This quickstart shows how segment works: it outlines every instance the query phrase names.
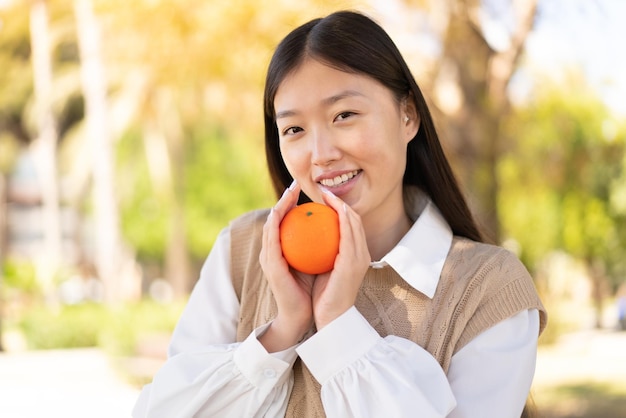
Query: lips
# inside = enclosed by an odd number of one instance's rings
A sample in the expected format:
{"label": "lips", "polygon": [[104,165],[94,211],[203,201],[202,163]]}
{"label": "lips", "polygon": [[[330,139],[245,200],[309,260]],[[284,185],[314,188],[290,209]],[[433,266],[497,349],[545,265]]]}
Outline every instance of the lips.
{"label": "lips", "polygon": [[326,187],[337,187],[347,182],[358,174],[359,174],[360,170],[353,170],[353,171],[341,174],[336,176],[332,178],[324,178],[319,181],[320,184]]}

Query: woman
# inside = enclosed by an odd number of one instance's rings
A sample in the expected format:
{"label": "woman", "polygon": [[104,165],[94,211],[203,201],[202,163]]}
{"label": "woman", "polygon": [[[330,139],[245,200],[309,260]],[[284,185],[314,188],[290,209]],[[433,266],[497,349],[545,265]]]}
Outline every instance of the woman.
{"label": "woman", "polygon": [[[134,417],[384,417],[520,417],[533,379],[538,335],[546,324],[546,315],[527,271],[515,257],[501,248],[484,244],[439,143],[426,103],[404,60],[384,30],[366,16],[351,12],[337,12],[323,19],[314,20],[294,30],[277,47],[268,70],[265,93],[266,155],[274,187],[280,198],[272,210],[260,210],[242,216],[221,232],[172,337],[168,360],[141,395],[134,410]],[[332,271],[314,277],[291,269],[282,256],[278,232],[281,219],[297,203],[309,200],[325,203],[339,213],[340,249]]]}

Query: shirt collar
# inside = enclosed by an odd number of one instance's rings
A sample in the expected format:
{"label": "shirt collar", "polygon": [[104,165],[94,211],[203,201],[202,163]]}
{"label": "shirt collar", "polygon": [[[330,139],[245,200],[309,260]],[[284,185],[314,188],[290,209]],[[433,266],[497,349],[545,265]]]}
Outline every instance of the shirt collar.
{"label": "shirt collar", "polygon": [[392,250],[379,261],[369,263],[372,268],[381,268],[386,265],[390,266],[411,286],[430,298],[434,295],[446,257],[451,246],[453,235],[451,229],[436,206],[420,191],[411,191],[409,197],[405,202],[407,211],[410,217],[415,220],[409,231]]}

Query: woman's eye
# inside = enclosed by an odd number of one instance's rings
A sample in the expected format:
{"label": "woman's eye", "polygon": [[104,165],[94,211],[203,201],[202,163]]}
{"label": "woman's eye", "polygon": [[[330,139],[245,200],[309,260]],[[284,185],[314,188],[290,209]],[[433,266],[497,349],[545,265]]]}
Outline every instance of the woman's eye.
{"label": "woman's eye", "polygon": [[294,126],[288,128],[283,131],[283,135],[293,135],[299,132],[303,131],[302,127]]}
{"label": "woman's eye", "polygon": [[337,115],[335,119],[336,120],[340,121],[345,120],[350,117],[354,115],[356,113],[347,111],[346,112],[342,112]]}

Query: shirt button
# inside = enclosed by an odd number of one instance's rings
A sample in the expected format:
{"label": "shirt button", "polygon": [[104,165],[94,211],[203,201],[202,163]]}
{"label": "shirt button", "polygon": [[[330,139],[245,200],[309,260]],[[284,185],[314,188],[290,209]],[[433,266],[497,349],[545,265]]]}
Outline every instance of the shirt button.
{"label": "shirt button", "polygon": [[384,261],[373,261],[375,262],[370,262],[370,267],[374,269],[381,269],[385,267],[387,263]]}
{"label": "shirt button", "polygon": [[266,378],[273,378],[277,375],[276,374],[275,370],[271,369],[265,369],[263,373]]}

